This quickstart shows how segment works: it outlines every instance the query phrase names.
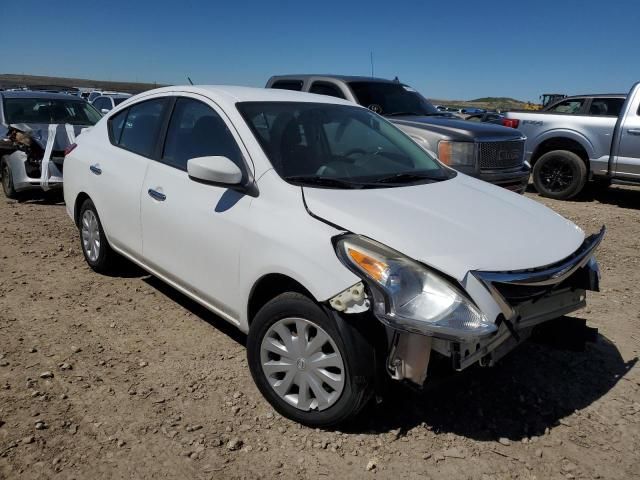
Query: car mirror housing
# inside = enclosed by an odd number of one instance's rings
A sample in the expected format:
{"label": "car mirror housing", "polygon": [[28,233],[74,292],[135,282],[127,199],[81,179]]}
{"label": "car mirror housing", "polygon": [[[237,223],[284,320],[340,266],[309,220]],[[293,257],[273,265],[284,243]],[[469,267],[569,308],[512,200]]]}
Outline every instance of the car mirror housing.
{"label": "car mirror housing", "polygon": [[223,156],[207,156],[189,159],[187,163],[187,173],[193,179],[218,185],[239,186],[242,181],[242,172],[238,166],[228,158]]}

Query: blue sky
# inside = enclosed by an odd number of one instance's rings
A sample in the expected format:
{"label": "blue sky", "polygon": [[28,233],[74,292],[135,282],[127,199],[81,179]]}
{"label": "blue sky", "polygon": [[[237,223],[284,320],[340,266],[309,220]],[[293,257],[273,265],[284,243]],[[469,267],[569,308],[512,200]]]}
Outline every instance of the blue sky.
{"label": "blue sky", "polygon": [[627,91],[633,82],[640,79],[639,46],[640,0],[528,1],[364,1],[216,1],[113,0],[96,2],[90,0],[54,2],[21,0],[3,2],[0,35],[0,73],[18,73],[165,83],[186,83],[187,74],[197,83],[220,83],[262,86],[273,73],[310,72],[370,75],[370,54],[373,50],[376,77],[398,77],[431,98],[470,99],[485,96],[506,96],[535,101],[542,92],[582,93]]}

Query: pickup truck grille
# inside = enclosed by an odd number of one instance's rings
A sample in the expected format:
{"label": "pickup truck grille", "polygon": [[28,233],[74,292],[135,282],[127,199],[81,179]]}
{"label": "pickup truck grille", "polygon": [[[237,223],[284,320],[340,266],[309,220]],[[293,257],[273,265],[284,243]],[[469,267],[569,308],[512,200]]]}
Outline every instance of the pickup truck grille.
{"label": "pickup truck grille", "polygon": [[524,140],[514,140],[512,141],[484,142],[478,143],[478,152],[479,166],[481,170],[495,170],[510,169],[518,167],[522,165],[524,160]]}

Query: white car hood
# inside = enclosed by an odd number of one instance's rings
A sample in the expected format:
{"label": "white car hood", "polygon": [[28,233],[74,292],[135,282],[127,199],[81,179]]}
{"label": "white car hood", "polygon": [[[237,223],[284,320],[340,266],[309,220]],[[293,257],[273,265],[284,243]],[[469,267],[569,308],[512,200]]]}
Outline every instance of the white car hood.
{"label": "white car hood", "polygon": [[584,232],[574,224],[536,201],[459,173],[454,179],[436,183],[392,188],[346,190],[303,187],[305,200],[310,213],[347,230],[376,240],[461,281],[470,270],[498,271],[516,270],[546,266],[570,256],[584,241]]}

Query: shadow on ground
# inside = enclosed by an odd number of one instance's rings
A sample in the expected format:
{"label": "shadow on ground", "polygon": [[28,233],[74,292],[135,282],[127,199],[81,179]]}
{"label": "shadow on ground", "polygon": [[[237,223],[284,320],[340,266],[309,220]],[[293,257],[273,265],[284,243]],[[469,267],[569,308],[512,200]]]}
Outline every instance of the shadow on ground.
{"label": "shadow on ground", "polygon": [[[372,404],[355,422],[343,430],[349,432],[382,433],[397,429],[405,431],[424,423],[437,432],[450,432],[477,440],[496,440],[502,437],[518,440],[527,437],[544,434],[546,428],[557,425],[561,419],[592,404],[614,387],[619,380],[636,364],[638,358],[625,362],[614,344],[600,334],[596,343],[589,343],[583,352],[573,352],[531,342],[525,343],[491,368],[473,367],[428,385],[422,392],[394,383],[381,405]],[[246,344],[246,336],[230,324],[158,279],[151,276],[145,279],[149,285],[242,345]]]}
{"label": "shadow on ground", "polygon": [[[583,192],[574,198],[564,201],[578,204],[596,201],[603,204],[612,205],[628,209],[640,209],[640,188],[615,185],[608,187],[598,186],[592,182],[587,184]],[[527,187],[527,192],[533,193],[537,193],[534,185],[530,183]]]}
{"label": "shadow on ground", "polygon": [[450,432],[477,440],[495,440],[504,437],[514,440],[544,434],[546,428],[557,425],[561,419],[590,405],[609,391],[637,363],[637,358],[625,363],[616,347],[605,337],[600,335],[595,344],[587,344],[584,352],[571,352],[529,342],[524,344],[491,368],[471,368],[438,384],[427,386],[421,393],[397,387],[393,389],[387,401],[380,406],[374,407],[364,416],[367,420],[353,426],[355,430],[374,433],[400,428],[402,432],[424,423],[439,432]]}

